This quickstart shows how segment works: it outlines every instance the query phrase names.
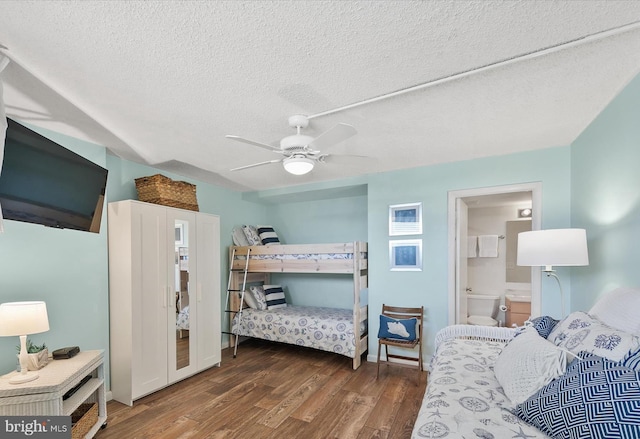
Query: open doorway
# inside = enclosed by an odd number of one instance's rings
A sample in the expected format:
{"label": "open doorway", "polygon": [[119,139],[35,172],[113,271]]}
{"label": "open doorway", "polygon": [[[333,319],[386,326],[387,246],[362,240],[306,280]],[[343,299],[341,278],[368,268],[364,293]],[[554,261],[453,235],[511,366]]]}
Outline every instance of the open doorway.
{"label": "open doorway", "polygon": [[[517,240],[517,233],[525,223],[517,224],[517,221],[527,221],[526,226],[532,230],[539,230],[541,221],[541,183],[525,183],[512,185],[451,191],[448,196],[449,286],[449,324],[466,324],[469,316],[467,306],[468,294],[473,294],[471,304],[479,303],[478,298],[491,299],[491,304],[502,306],[492,323],[509,326],[515,316],[511,311],[503,311],[508,297],[510,306],[515,300],[528,300],[527,307],[531,315],[539,315],[541,310],[540,277],[540,268],[525,269],[525,274],[530,274],[530,278],[517,277],[518,272],[522,276],[522,269],[515,265],[515,247]],[[480,246],[475,247],[476,242],[481,243],[488,242],[490,251],[480,254]],[[525,207],[531,209],[530,218],[519,217],[518,212]],[[518,308],[523,304],[516,304],[513,308]],[[507,253],[511,255],[507,261]]]}

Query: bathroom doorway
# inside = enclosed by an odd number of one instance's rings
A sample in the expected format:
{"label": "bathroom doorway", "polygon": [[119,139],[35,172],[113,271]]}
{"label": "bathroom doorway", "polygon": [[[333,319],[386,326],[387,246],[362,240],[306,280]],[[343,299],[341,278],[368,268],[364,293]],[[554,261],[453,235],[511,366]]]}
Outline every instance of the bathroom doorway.
{"label": "bathroom doorway", "polygon": [[[542,183],[526,183],[513,185],[450,191],[448,195],[449,290],[449,324],[467,324],[467,294],[499,295],[501,305],[505,305],[505,293],[512,299],[518,299],[529,294],[530,298],[531,315],[539,315],[541,309],[540,288],[540,268],[525,269],[525,275],[530,274],[530,278],[522,278],[522,267],[517,267],[514,254],[519,226],[515,221],[526,221],[532,230],[540,230]],[[489,243],[488,251],[479,256],[479,247],[470,244],[477,240]],[[531,208],[529,220],[518,215],[523,208]],[[501,312],[496,317],[500,325],[506,325],[506,313]],[[511,257],[507,260],[507,247]]]}

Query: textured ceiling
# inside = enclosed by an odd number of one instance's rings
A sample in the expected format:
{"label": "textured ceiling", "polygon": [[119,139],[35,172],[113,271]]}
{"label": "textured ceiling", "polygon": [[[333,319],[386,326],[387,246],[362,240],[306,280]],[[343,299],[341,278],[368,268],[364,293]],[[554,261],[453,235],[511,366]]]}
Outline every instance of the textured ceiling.
{"label": "textured ceiling", "polygon": [[[640,69],[640,2],[632,1],[220,1],[3,1],[0,5],[0,43],[12,61],[3,73],[7,114],[25,122],[103,145],[118,156],[235,189],[265,189],[570,144]],[[228,133],[271,144],[294,132],[286,122],[292,114],[314,115],[434,80],[435,84],[400,95],[311,119],[307,134],[315,136],[339,122],[353,125],[359,134],[325,151],[334,154],[352,154],[370,157],[320,164],[307,176],[290,176],[278,163],[230,173],[230,168],[278,158],[273,152],[224,138]]]}

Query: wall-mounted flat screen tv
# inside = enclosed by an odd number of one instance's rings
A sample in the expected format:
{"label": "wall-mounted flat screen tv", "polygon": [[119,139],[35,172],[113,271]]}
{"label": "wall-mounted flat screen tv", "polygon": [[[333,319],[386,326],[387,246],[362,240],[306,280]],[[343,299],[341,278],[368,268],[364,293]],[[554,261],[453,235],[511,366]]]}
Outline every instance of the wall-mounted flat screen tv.
{"label": "wall-mounted flat screen tv", "polygon": [[100,166],[20,124],[11,119],[7,118],[8,125],[4,151],[4,158],[0,175],[0,205],[5,219],[45,225],[50,227],[65,228],[98,233],[103,209],[108,171]]}

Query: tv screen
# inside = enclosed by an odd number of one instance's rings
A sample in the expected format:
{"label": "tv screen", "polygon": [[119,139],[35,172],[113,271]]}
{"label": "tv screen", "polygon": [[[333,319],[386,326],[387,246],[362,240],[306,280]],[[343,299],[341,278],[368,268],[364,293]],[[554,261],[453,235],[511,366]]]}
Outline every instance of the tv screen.
{"label": "tv screen", "polygon": [[4,158],[0,175],[0,204],[5,219],[45,225],[51,227],[72,229],[99,233],[108,171],[94,163],[20,124],[7,117],[8,124],[4,152]]}

